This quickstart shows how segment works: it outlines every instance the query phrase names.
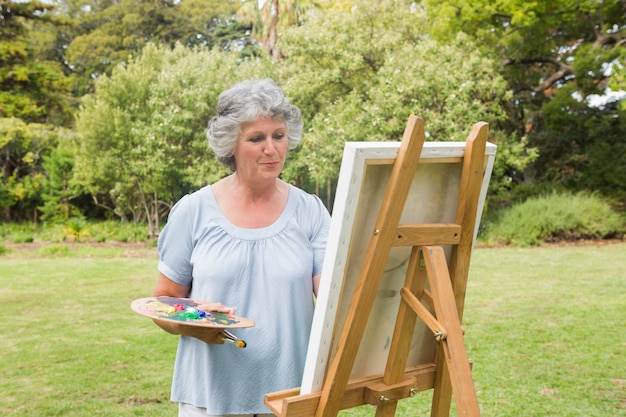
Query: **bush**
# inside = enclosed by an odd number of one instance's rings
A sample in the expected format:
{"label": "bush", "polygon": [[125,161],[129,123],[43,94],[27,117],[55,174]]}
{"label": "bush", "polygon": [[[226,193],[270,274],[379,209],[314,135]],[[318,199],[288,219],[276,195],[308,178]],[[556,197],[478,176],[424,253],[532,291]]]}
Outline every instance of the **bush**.
{"label": "bush", "polygon": [[63,229],[65,240],[70,241],[78,241],[85,237],[89,236],[88,230],[86,229],[87,223],[83,218],[78,217],[74,217],[67,220],[64,226],[63,224]]}
{"label": "bush", "polygon": [[89,224],[90,235],[93,240],[99,242],[111,241],[124,242],[142,242],[150,240],[148,229],[145,223],[139,224],[129,223],[125,223],[118,221],[110,220],[108,221],[96,222]]}
{"label": "bush", "polygon": [[129,242],[133,243],[151,241],[146,223],[125,223],[118,221],[107,221],[93,222],[78,218],[72,218],[63,224],[41,224],[28,222],[20,223],[0,223],[0,241],[19,243],[46,242],[57,243],[70,241],[85,242]]}
{"label": "bush", "polygon": [[626,229],[626,222],[623,215],[614,211],[607,202],[594,194],[584,193],[571,194],[555,192],[547,196],[529,198],[523,202],[499,211],[486,226],[481,240],[488,244],[503,244],[521,246],[528,246],[537,245],[543,242],[566,241],[585,239],[600,239],[622,237]]}

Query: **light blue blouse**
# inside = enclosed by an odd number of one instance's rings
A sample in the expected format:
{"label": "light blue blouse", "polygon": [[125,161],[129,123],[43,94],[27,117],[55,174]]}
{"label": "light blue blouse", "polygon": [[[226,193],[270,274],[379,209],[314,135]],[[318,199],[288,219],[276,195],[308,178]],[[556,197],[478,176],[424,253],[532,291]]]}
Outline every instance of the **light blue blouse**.
{"label": "light blue blouse", "polygon": [[312,277],[321,272],[330,219],[328,212],[319,198],[290,185],[287,205],[277,221],[268,227],[253,229],[240,228],[230,223],[219,209],[210,185],[181,199],[171,211],[167,223],[159,237],[159,271],[177,283],[191,286],[190,298],[221,303],[238,308],[235,314],[255,320],[255,328],[235,329],[231,332],[247,342],[247,347],[242,349],[229,344],[209,345],[191,337],[180,337],[175,363],[171,400],[205,408],[208,414],[244,414],[271,413],[262,402],[266,393],[299,386],[301,382],[314,308]]}

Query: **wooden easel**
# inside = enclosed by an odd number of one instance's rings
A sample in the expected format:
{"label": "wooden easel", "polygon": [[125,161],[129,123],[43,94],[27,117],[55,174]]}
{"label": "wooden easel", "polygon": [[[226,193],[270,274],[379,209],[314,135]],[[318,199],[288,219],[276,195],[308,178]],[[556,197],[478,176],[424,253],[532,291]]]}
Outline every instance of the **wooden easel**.
{"label": "wooden easel", "polygon": [[[464,153],[455,224],[400,224],[400,219],[425,140],[423,119],[410,116],[376,222],[334,356],[329,366],[320,392],[300,395],[297,389],[268,394],[265,403],[278,417],[335,417],[339,410],[366,404],[376,405],[376,417],[394,416],[398,400],[412,396],[419,391],[434,388],[431,417],[449,416],[452,393],[455,399],[459,416],[478,417],[480,413],[471,376],[471,368],[464,344],[461,324],[479,197],[485,166],[485,153],[488,125],[482,122],[475,124],[466,142]],[[404,286],[401,290],[402,301],[399,308],[384,375],[350,381],[350,375],[392,245],[412,247]],[[435,362],[407,369],[406,365],[413,331],[418,316],[425,323],[439,343]],[[452,252],[448,263],[441,245],[451,245]]]}

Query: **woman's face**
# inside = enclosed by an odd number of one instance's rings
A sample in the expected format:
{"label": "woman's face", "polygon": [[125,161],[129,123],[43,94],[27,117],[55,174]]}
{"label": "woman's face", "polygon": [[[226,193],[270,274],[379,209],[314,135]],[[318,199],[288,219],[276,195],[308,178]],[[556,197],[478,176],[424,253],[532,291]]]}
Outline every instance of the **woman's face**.
{"label": "woman's face", "polygon": [[243,125],[242,134],[236,145],[234,153],[237,175],[253,181],[273,179],[277,179],[281,172],[287,155],[288,147],[288,140],[286,128],[284,121],[279,120],[268,117],[261,117],[254,121]]}

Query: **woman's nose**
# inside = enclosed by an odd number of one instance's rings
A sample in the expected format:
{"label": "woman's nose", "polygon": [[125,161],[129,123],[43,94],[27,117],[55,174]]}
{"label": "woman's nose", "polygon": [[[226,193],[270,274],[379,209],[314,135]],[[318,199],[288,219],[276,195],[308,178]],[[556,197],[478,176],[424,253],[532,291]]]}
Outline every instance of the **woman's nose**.
{"label": "woman's nose", "polygon": [[275,151],[275,147],[273,141],[271,137],[270,137],[266,139],[264,148],[264,152],[268,154],[270,154],[274,152]]}

